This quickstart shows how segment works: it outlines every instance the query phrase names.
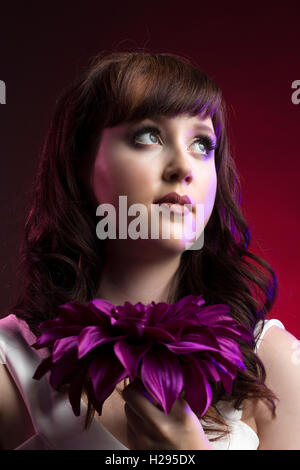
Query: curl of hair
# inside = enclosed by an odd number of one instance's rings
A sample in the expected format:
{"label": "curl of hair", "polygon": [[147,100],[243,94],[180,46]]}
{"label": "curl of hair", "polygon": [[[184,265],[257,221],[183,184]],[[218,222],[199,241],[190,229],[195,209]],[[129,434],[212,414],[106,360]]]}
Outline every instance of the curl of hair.
{"label": "curl of hair", "polygon": [[[226,106],[219,87],[189,59],[173,54],[133,51],[127,52],[103,52],[92,58],[90,64],[63,92],[56,104],[55,111],[40,156],[38,168],[32,186],[24,234],[19,246],[17,277],[18,282],[17,297],[8,311],[25,320],[34,334],[39,335],[38,323],[54,318],[57,306],[72,300],[87,302],[96,297],[105,255],[101,241],[96,236],[95,200],[89,189],[88,181],[89,169],[100,141],[103,128],[160,114],[174,117],[181,113],[211,117],[217,138],[215,160],[218,184],[214,208],[205,230],[205,242],[202,250],[184,250],[167,302],[172,303],[189,294],[203,295],[207,304],[224,303],[230,306],[233,319],[253,330],[260,319],[264,321],[274,302],[278,280],[269,264],[249,251],[250,233],[240,207],[240,180],[228,145],[227,115]],[[216,406],[219,400],[231,401],[237,410],[245,399],[259,399],[266,401],[274,417],[276,396],[265,385],[265,368],[251,345],[240,342],[247,371],[238,373],[232,395],[227,396],[221,384],[213,384],[213,402],[203,419],[203,426],[208,435],[217,430],[220,437],[229,432],[224,419]],[[91,422],[94,412],[89,402],[86,426]],[[209,420],[216,427],[206,426]]]}

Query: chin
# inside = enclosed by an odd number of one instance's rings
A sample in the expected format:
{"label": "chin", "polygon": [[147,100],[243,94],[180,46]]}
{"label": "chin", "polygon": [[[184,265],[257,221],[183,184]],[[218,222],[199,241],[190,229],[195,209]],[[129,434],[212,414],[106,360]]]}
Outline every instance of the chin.
{"label": "chin", "polygon": [[198,241],[201,234],[197,235],[198,237],[197,239],[195,235],[191,238],[185,238],[183,237],[179,238],[175,238],[174,233],[171,232],[170,237],[164,239],[161,230],[158,238],[154,239],[149,236],[149,240],[145,240],[145,246],[150,248],[154,250],[162,250],[165,252],[171,252],[180,255],[185,251],[191,249],[202,249],[202,244]]}

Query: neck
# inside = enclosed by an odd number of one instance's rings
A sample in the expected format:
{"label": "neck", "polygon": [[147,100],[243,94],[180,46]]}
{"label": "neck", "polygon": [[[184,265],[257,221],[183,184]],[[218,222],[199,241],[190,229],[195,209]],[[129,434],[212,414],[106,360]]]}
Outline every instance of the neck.
{"label": "neck", "polygon": [[175,252],[163,252],[163,250],[152,250],[148,247],[142,246],[141,250],[137,249],[139,245],[135,239],[134,249],[118,239],[118,243],[108,244],[105,248],[105,256],[100,283],[97,293],[97,297],[105,299],[116,305],[123,305],[127,300],[133,304],[140,302],[147,304],[153,302],[167,302],[169,294],[174,287],[176,288],[176,274],[180,264],[181,253]]}

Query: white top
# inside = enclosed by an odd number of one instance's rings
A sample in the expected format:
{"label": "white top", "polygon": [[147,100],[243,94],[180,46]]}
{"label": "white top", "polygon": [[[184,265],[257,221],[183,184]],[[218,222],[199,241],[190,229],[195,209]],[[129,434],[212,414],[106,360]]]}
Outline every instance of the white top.
{"label": "white top", "polygon": [[[15,315],[11,314],[0,321],[0,362],[6,365],[18,388],[29,412],[35,431],[33,436],[14,450],[53,450],[57,449],[68,450],[129,450],[108,431],[104,427],[95,416],[88,430],[84,429],[86,410],[86,404],[81,400],[81,417],[76,417],[73,413],[67,394],[55,391],[48,382],[49,373],[39,380],[31,379],[42,358],[46,357],[48,353],[42,350],[37,351],[30,346],[37,340],[24,320],[19,320]],[[215,450],[256,450],[259,445],[259,438],[252,428],[241,421],[242,410],[235,410],[229,403],[219,401],[218,406],[222,411],[227,423],[232,427],[229,435],[211,444]],[[264,328],[257,342],[256,352],[266,331],[274,325],[284,329],[283,325],[278,319],[266,320]],[[255,338],[260,326],[258,324],[255,331]]]}

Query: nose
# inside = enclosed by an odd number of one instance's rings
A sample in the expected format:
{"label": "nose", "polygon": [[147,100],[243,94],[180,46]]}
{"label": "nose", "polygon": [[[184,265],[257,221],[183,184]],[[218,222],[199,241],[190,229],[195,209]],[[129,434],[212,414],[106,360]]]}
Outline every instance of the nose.
{"label": "nose", "polygon": [[184,154],[182,150],[177,147],[172,153],[171,157],[166,166],[164,170],[164,179],[167,181],[183,181],[187,184],[190,184],[193,178],[192,169],[190,164],[187,158]]}

